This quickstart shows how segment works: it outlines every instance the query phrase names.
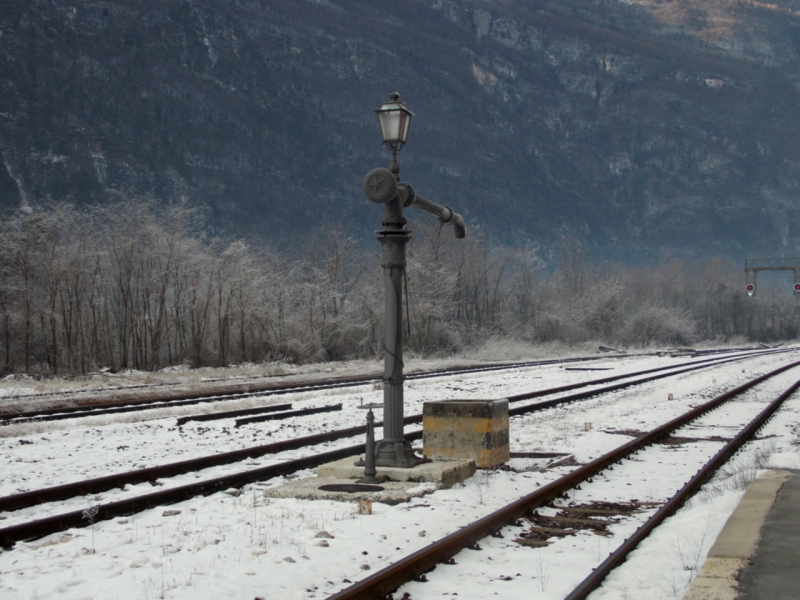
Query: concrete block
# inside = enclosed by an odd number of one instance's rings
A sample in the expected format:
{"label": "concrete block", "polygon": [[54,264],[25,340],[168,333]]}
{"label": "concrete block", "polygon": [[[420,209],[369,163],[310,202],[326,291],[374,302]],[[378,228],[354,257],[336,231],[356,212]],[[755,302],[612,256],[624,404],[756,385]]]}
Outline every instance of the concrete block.
{"label": "concrete block", "polygon": [[510,459],[509,442],[508,400],[454,400],[425,402],[423,408],[423,455],[434,460],[443,460],[463,459],[474,460],[477,468],[490,468],[503,464]]}

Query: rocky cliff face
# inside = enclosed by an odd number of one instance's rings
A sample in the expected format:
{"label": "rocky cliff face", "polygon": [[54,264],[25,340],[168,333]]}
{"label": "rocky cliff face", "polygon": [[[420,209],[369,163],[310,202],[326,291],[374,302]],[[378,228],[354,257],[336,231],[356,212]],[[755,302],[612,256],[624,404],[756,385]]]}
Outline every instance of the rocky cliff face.
{"label": "rocky cliff face", "polygon": [[202,206],[215,228],[235,232],[292,235],[332,219],[348,223],[367,238],[378,225],[382,211],[366,200],[359,187],[367,170],[387,163],[373,110],[390,91],[399,91],[414,114],[408,146],[400,153],[403,176],[425,196],[453,207],[495,238],[547,247],[563,236],[581,237],[597,256],[639,261],[672,252],[683,255],[722,254],[732,256],[800,253],[800,69],[800,2],[784,0],[768,4],[750,1],[482,0],[251,0],[4,0],[0,18],[0,203],[5,209],[34,204],[47,197],[102,203],[124,194],[149,194],[162,201]]}

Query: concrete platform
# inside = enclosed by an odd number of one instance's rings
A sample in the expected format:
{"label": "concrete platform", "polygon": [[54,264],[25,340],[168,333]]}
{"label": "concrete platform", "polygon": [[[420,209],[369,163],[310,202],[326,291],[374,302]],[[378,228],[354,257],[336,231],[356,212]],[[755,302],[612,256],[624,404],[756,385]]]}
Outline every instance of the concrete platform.
{"label": "concrete platform", "polygon": [[793,472],[785,480],[768,514],[761,531],[761,537],[747,567],[740,573],[739,600],[754,600],[759,599],[784,600],[800,598],[800,521],[797,516],[800,511],[800,473]]}
{"label": "concrete platform", "polygon": [[[419,483],[426,482],[435,484],[437,488],[444,489],[464,481],[475,473],[476,467],[474,460],[453,460],[451,461],[434,461],[421,464],[409,469],[397,468],[377,467],[377,478],[385,478],[391,482],[406,482]],[[364,467],[353,464],[362,457],[356,456],[319,466],[317,472],[318,478],[332,478],[352,481],[363,477]]]}
{"label": "concrete platform", "polygon": [[430,482],[386,482],[379,484],[385,490],[380,492],[357,492],[353,493],[324,491],[319,489],[322,485],[339,484],[352,484],[354,479],[343,479],[331,477],[310,477],[302,479],[295,480],[278,487],[268,489],[263,492],[264,497],[271,498],[292,498],[312,500],[328,500],[344,502],[355,502],[359,500],[370,500],[383,504],[394,505],[407,502],[413,498],[423,496],[437,490],[437,484]]}
{"label": "concrete platform", "polygon": [[[684,600],[696,600],[795,599],[800,585],[800,577],[797,566],[800,553],[797,549],[800,545],[800,525],[795,517],[800,504],[800,478],[795,474],[792,478],[796,488],[793,496],[780,493],[785,480],[793,474],[787,471],[771,471],[750,485],[709,552],[705,563],[684,597]],[[784,562],[773,559],[765,568],[753,570],[760,557],[777,544]],[[787,514],[786,523],[780,523],[777,528],[768,526],[777,508]],[[779,580],[783,586],[766,588],[769,593],[758,587],[758,582],[765,579]],[[752,593],[744,588],[751,588],[758,591]]]}

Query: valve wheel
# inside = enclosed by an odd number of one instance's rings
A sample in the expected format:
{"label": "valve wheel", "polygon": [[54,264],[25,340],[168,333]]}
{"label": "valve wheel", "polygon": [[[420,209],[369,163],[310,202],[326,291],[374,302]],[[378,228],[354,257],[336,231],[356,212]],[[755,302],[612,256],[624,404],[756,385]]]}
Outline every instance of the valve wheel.
{"label": "valve wheel", "polygon": [[395,177],[388,169],[378,168],[371,171],[367,174],[364,180],[363,185],[364,192],[368,199],[376,203],[385,203],[394,198],[398,192],[398,185]]}

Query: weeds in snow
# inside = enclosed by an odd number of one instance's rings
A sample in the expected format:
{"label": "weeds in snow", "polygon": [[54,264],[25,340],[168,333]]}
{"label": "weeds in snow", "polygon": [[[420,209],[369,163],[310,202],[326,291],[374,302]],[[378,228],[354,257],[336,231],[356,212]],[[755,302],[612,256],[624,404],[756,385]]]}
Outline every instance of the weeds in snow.
{"label": "weeds in snow", "polygon": [[598,563],[603,561],[610,554],[610,550],[611,540],[606,537],[597,537],[596,541],[595,550],[595,558]]}
{"label": "weeds in snow", "polygon": [[702,565],[706,545],[709,538],[710,526],[711,528],[710,520],[707,520],[705,526],[698,537],[693,538],[689,540],[682,540],[679,535],[673,545],[678,561],[684,570],[690,572],[692,578],[696,575]]}
{"label": "weeds in snow", "polygon": [[699,503],[706,503],[728,491],[740,491],[746,489],[757,477],[758,471],[768,467],[771,455],[776,449],[776,441],[771,441],[768,445],[760,446],[750,453],[732,460],[723,468],[719,470],[714,478],[696,497]]}
{"label": "weeds in snow", "polygon": [[571,420],[563,419],[557,423],[556,428],[558,434],[556,439],[561,440],[564,446],[568,446],[572,437],[573,430],[574,424]]}
{"label": "weeds in snow", "polygon": [[93,505],[86,509],[82,513],[82,518],[89,521],[91,530],[92,540],[92,549],[91,551],[94,555],[95,551],[94,525],[95,519],[99,511],[99,506]]}
{"label": "weeds in snow", "polygon": [[646,500],[650,502],[655,501],[658,495],[658,485],[654,488],[652,482],[648,480],[647,485],[647,492],[645,496]]}
{"label": "weeds in snow", "polygon": [[680,565],[680,569],[670,569],[666,574],[662,575],[663,580],[658,584],[667,596],[678,599],[683,597],[690,583],[698,573],[703,564],[707,549],[712,540],[711,529],[711,521],[709,518],[698,535],[689,539],[683,538],[678,535],[672,545],[674,553],[674,560]]}
{"label": "weeds in snow", "polygon": [[664,581],[659,583],[659,585],[665,593],[673,598],[678,599],[682,598],[688,586],[685,576],[679,571],[677,572],[673,569],[671,569],[668,574],[662,576]]}
{"label": "weeds in snow", "polygon": [[481,470],[475,473],[475,475],[469,480],[469,484],[464,488],[467,495],[481,505],[485,504],[489,497],[493,482],[488,471]]}
{"label": "weeds in snow", "polygon": [[548,566],[541,552],[537,553],[537,558],[534,562],[534,566],[535,576],[539,583],[540,588],[543,593],[546,590],[549,578],[549,571]]}

